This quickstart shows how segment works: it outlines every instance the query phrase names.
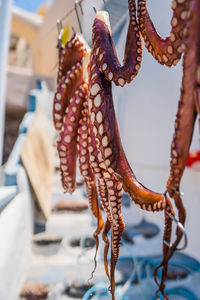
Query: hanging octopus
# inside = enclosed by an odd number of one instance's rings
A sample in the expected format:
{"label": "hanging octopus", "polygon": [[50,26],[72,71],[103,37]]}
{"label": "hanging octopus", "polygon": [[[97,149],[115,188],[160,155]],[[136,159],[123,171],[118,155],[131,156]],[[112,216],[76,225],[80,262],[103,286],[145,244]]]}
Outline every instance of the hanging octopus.
{"label": "hanging octopus", "polygon": [[[54,124],[57,130],[59,130],[59,137],[57,143],[57,147],[60,159],[60,164],[62,183],[65,191],[71,193],[75,190],[76,184],[76,161],[78,156],[80,171],[85,181],[89,204],[89,206],[93,214],[98,220],[97,229],[94,234],[94,237],[96,241],[96,253],[98,249],[98,236],[103,226],[103,221],[101,212],[98,206],[98,198],[94,175],[89,167],[87,147],[88,133],[88,117],[85,116],[87,108],[88,86],[88,78],[87,65],[89,61],[90,50],[82,36],[77,34],[73,36],[71,40],[64,47],[60,46],[59,50],[58,87],[54,99]],[[95,258],[95,267],[96,265],[96,256]]]}
{"label": "hanging octopus", "polygon": [[[149,190],[139,183],[129,165],[123,150],[121,143],[113,105],[111,86],[109,75],[115,68],[115,74],[112,78],[117,85],[123,76],[124,83],[129,82],[126,78],[126,74],[123,70],[123,66],[119,66],[117,71],[116,65],[112,63],[116,60],[116,55],[111,59],[114,52],[112,39],[110,30],[108,31],[109,25],[107,12],[99,12],[96,16],[93,28],[93,48],[91,58],[89,85],[89,112],[93,133],[93,147],[91,152],[92,164],[96,170],[96,177],[99,177],[98,181],[100,193],[99,193],[102,205],[107,215],[107,221],[103,230],[106,243],[105,255],[107,254],[108,244],[106,236],[110,228],[112,229],[111,246],[111,270],[110,274],[111,284],[111,291],[113,299],[115,287],[114,272],[119,253],[121,236],[124,229],[124,224],[121,209],[122,188],[128,193],[133,202],[141,208],[150,211],[158,211],[165,210],[165,222],[164,241],[169,243],[171,238],[172,221],[167,213],[174,214],[171,204],[166,194],[159,194]],[[157,283],[164,294],[163,285],[167,275],[167,271],[168,259],[163,260],[162,264],[163,268],[162,284]],[[103,37],[106,30],[107,38],[104,46],[105,50],[101,45],[100,40],[101,36],[101,30]],[[168,252],[169,248],[164,242],[163,247],[163,258]],[[135,1],[129,1],[129,8],[135,8]],[[137,64],[142,60],[132,59],[132,64]],[[107,258],[104,256],[106,272],[107,272]],[[139,42],[139,36],[135,35],[135,37]],[[108,63],[107,56],[110,60],[110,66]],[[139,53],[135,51],[135,57]],[[127,77],[130,81],[130,73]],[[140,41],[138,46],[142,46]],[[135,70],[131,64],[131,69]],[[107,67],[103,67],[105,63]],[[131,9],[132,14],[134,9]],[[99,54],[104,54],[100,57]],[[98,58],[101,58],[99,63]]]}

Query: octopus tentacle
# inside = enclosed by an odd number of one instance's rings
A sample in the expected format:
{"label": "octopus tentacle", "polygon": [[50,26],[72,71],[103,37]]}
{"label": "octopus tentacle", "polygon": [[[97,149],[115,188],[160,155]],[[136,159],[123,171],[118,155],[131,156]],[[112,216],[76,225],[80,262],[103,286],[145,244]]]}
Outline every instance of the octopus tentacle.
{"label": "octopus tentacle", "polygon": [[70,103],[66,110],[65,115],[63,119],[63,124],[57,144],[57,147],[60,159],[60,165],[62,181],[63,187],[67,192],[72,193],[76,186],[76,169],[77,147],[77,139],[76,141],[78,130],[78,126],[84,99],[87,91],[87,84],[83,83],[77,91],[76,91],[74,96],[70,99]]}
{"label": "octopus tentacle", "polygon": [[124,225],[123,218],[121,208],[122,195],[123,193],[122,188],[122,184],[115,179],[114,176],[107,176],[110,174],[106,172],[104,174],[105,181],[108,189],[108,196],[110,204],[112,217],[113,220],[111,224],[112,229],[111,244],[111,268],[110,272],[111,286],[112,299],[114,299],[115,285],[115,271],[116,265],[119,255],[120,244],[121,240],[122,234],[125,228],[125,223]]}
{"label": "octopus tentacle", "polygon": [[81,75],[82,71],[82,62],[80,59],[72,68],[71,70],[67,71],[65,76],[63,76],[61,80],[59,82],[56,93],[55,93],[53,109],[53,116],[55,128],[60,131],[62,127],[63,119],[64,114],[66,109],[69,104],[69,100],[74,94],[77,89],[80,85],[82,80],[83,80]]}
{"label": "octopus tentacle", "polygon": [[186,23],[189,16],[189,0],[173,0],[171,6],[173,10],[173,15],[171,20],[171,24],[172,28],[169,36],[164,39],[158,34],[150,18],[146,5],[146,0],[138,0],[138,17],[140,29],[145,42],[145,45],[150,54],[161,64],[170,67],[173,65],[176,65],[185,49],[183,41],[187,34]]}
{"label": "octopus tentacle", "polygon": [[102,229],[104,224],[101,211],[98,204],[98,198],[95,179],[95,176],[90,165],[89,158],[89,152],[86,148],[88,145],[88,110],[87,97],[86,100],[83,105],[85,107],[82,111],[82,118],[80,119],[77,139],[78,143],[77,145],[79,161],[79,167],[81,175],[84,177],[88,199],[89,207],[91,211],[97,220],[97,228],[94,233],[93,236],[95,240],[96,244],[96,250],[94,258],[95,265],[91,275],[92,277],[96,269],[97,264],[96,262],[96,258],[99,245],[99,241],[98,236]]}
{"label": "octopus tentacle", "polygon": [[93,47],[95,58],[98,64],[100,69],[105,75],[107,80],[112,81],[117,85],[124,86],[124,84],[132,81],[137,74],[139,70],[141,65],[142,55],[142,45],[137,21],[136,16],[136,7],[135,0],[129,0],[129,13],[130,17],[125,49],[124,60],[123,65],[121,65],[117,57],[117,56],[112,38],[112,35],[109,20],[109,16],[107,12],[97,12],[95,20],[93,26]]}
{"label": "octopus tentacle", "polygon": [[97,180],[97,184],[99,196],[101,203],[102,206],[107,216],[107,221],[104,227],[102,235],[103,239],[105,243],[104,254],[104,267],[107,275],[110,280],[109,270],[108,272],[108,264],[107,257],[109,246],[109,240],[107,236],[108,233],[110,229],[109,224],[113,223],[112,222],[112,217],[110,211],[110,205],[108,199],[108,193],[107,188],[101,167],[99,165],[101,161],[101,155],[98,151],[96,145],[95,136],[89,120],[89,133],[90,131],[89,143],[90,163],[92,169],[94,173]]}
{"label": "octopus tentacle", "polygon": [[104,251],[104,267],[108,278],[110,281],[110,276],[108,268],[108,259],[107,261],[108,252],[110,244],[108,236],[107,236],[111,228],[111,225],[107,217],[106,224],[105,222],[102,234],[102,238],[105,244]]}
{"label": "octopus tentacle", "polygon": [[59,83],[62,78],[62,77],[66,75],[67,70],[70,70],[76,63],[79,59],[87,54],[88,50],[85,42],[81,34],[74,34],[71,39],[67,42],[65,46],[61,45],[58,50],[59,58],[58,70],[57,79],[57,83]]}
{"label": "octopus tentacle", "polygon": [[87,57],[89,56],[90,50],[87,44],[83,38],[81,34],[77,34],[72,37],[70,41],[66,43],[65,47],[63,46],[59,46],[59,61],[57,81],[58,87],[57,85],[57,90],[54,97],[53,114],[54,124],[56,129],[60,131],[62,126],[63,118],[66,109],[69,104],[69,99],[72,97],[83,81],[87,81],[84,71],[85,61],[87,64]]}
{"label": "octopus tentacle", "polygon": [[186,50],[183,61],[183,76],[181,92],[175,124],[175,129],[171,147],[170,176],[167,183],[167,190],[172,197],[175,192],[179,192],[179,187],[181,178],[184,171],[188,155],[197,114],[197,110],[194,96],[196,91],[197,75],[197,62],[199,55],[199,50],[198,46],[199,40],[199,33],[198,29],[200,23],[198,13],[199,5],[198,1],[192,1],[191,3],[196,5],[191,6],[191,20],[188,25],[188,37],[186,41]]}

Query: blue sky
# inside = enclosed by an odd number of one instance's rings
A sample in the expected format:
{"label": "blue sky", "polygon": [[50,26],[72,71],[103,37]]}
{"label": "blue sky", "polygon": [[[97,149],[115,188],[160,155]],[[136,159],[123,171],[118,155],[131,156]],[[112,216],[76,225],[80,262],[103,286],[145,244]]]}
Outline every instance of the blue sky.
{"label": "blue sky", "polygon": [[[38,11],[37,10],[42,3],[46,2],[46,0],[13,0],[13,4],[16,6],[32,12]],[[49,0],[47,1],[51,2],[54,0]]]}

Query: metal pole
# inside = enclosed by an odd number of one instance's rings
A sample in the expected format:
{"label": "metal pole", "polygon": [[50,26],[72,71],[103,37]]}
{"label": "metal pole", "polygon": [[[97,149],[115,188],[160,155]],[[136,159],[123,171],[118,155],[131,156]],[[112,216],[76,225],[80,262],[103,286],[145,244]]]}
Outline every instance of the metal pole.
{"label": "metal pole", "polygon": [[12,0],[2,0],[1,6],[0,17],[0,166],[2,165],[3,151],[4,134],[5,120],[5,113],[6,93],[7,70],[8,53],[9,49],[10,34],[11,20],[11,16]]}

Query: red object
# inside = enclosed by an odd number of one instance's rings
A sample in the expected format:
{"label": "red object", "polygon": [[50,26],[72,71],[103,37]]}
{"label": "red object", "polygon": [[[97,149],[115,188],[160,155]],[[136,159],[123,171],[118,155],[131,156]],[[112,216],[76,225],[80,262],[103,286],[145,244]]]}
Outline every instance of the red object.
{"label": "red object", "polygon": [[200,151],[191,151],[188,156],[188,158],[186,164],[187,167],[190,167],[194,164],[198,162],[200,162]]}

